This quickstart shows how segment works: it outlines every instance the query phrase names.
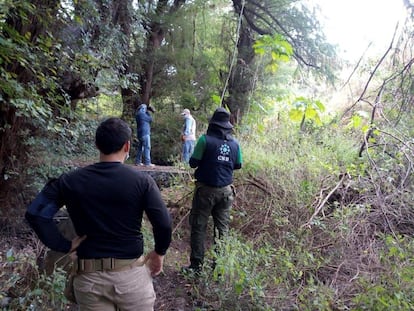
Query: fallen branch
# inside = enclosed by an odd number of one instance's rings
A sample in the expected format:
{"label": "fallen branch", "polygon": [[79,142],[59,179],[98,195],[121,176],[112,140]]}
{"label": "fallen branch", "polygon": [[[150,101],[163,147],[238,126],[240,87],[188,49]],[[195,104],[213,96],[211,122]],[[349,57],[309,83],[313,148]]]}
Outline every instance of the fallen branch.
{"label": "fallen branch", "polygon": [[191,209],[189,209],[189,211],[183,216],[179,222],[174,228],[172,232],[173,235],[181,225],[186,218],[187,220],[187,217],[191,211]]}
{"label": "fallen branch", "polygon": [[322,201],[319,206],[315,209],[315,211],[311,217],[308,221],[308,222],[301,226],[304,227],[310,227],[311,224],[313,220],[319,213],[321,211],[328,200],[332,195],[342,184],[347,174],[343,174],[340,180],[335,186]]}

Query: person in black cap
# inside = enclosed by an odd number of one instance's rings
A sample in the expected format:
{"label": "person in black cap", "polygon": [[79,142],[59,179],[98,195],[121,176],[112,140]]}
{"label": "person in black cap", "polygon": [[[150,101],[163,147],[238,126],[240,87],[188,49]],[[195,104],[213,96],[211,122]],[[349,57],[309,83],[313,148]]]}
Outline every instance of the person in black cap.
{"label": "person in black cap", "polygon": [[230,113],[225,109],[221,107],[216,109],[212,117],[209,122],[207,132],[200,137],[197,142],[189,162],[190,167],[195,168],[195,188],[189,220],[191,228],[190,246],[191,244],[190,266],[184,268],[184,271],[189,270],[197,272],[202,268],[204,257],[204,245],[209,217],[211,214],[214,222],[214,240],[218,231],[218,238],[222,237],[228,230],[230,219],[229,215],[235,193],[232,183],[233,181],[233,171],[242,167],[242,155],[240,146],[237,140],[232,137],[232,132],[233,126],[230,122]]}

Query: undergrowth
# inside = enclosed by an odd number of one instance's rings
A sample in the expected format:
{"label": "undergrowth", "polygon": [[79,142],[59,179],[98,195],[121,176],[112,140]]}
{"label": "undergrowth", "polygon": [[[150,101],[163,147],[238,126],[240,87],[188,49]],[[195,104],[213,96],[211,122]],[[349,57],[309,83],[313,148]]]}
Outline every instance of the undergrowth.
{"label": "undergrowth", "polygon": [[210,260],[215,262],[214,270],[207,266],[200,280],[193,280],[198,299],[211,303],[198,310],[413,310],[412,278],[414,271],[411,235],[414,228],[412,184],[408,174],[412,157],[405,144],[393,145],[395,155],[400,147],[405,157],[384,157],[388,150],[371,148],[364,157],[358,157],[359,142],[352,133],[334,127],[315,129],[304,133],[286,124],[275,122],[274,126],[256,136],[250,133],[241,139],[245,162],[244,168],[236,175],[237,197],[232,213],[232,234],[218,245],[221,250],[218,254],[210,253]]}
{"label": "undergrowth", "polygon": [[[244,161],[243,169],[235,173],[236,198],[232,212],[231,233],[208,252],[204,269],[199,278],[188,277],[194,310],[414,310],[412,293],[414,270],[412,255],[414,248],[411,238],[414,228],[412,169],[412,143],[399,140],[390,128],[365,150],[363,156],[359,157],[360,135],[334,124],[302,131],[282,119],[267,128],[245,132],[240,128],[237,136],[242,146]],[[10,289],[20,289],[15,294],[17,298],[9,303],[14,306],[20,301],[25,310],[35,310],[41,303],[57,310],[66,302],[61,294],[63,275],[60,270],[47,277],[39,273],[31,257],[15,259],[10,255],[2,255],[3,273],[15,276],[1,286],[0,295],[10,298]],[[82,161],[95,157],[96,151],[88,148],[83,151],[77,148],[78,143],[93,147],[93,125],[78,129],[82,135],[73,136],[70,131],[59,132],[52,141],[28,140],[33,147],[43,143],[50,148],[32,154],[33,158],[48,165],[35,165],[30,173],[37,178],[32,186],[39,189],[46,179],[72,167],[73,163],[66,160],[75,156]],[[188,185],[177,186],[168,193],[175,200],[186,195],[191,186],[191,179]],[[188,227],[182,226],[175,233],[176,237],[186,237]],[[152,248],[150,231],[144,231],[147,248]],[[56,157],[46,158],[50,150],[56,151]]]}
{"label": "undergrowth", "polygon": [[5,254],[0,253],[0,263],[2,270],[0,277],[1,281],[0,284],[0,309],[5,311],[8,310],[26,310],[40,311],[47,310],[69,310],[70,305],[63,293],[66,281],[66,272],[58,267],[52,274],[47,274],[40,269],[37,263],[38,253],[35,252],[36,248],[30,242],[28,246],[22,249],[9,248]]}

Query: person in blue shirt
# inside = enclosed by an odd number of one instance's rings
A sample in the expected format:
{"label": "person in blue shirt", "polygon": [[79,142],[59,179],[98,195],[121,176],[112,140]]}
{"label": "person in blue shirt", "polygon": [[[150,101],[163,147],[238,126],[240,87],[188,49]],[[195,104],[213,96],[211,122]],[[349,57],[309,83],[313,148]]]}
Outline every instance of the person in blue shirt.
{"label": "person in blue shirt", "polygon": [[151,163],[151,129],[152,117],[146,104],[141,104],[138,108],[135,117],[137,125],[137,133],[138,143],[135,162],[135,165],[143,165],[151,167],[156,166]]}
{"label": "person in blue shirt", "polygon": [[191,244],[190,266],[183,269],[188,270],[199,271],[202,267],[204,259],[204,245],[209,217],[211,214],[214,224],[214,239],[217,231],[218,233],[218,238],[222,237],[228,230],[230,219],[230,211],[235,195],[233,184],[233,171],[242,167],[242,155],[240,146],[238,142],[232,135],[233,126],[230,122],[230,113],[225,109],[221,107],[216,109],[212,117],[209,122],[207,132],[200,137],[197,142],[189,162],[190,167],[196,168],[194,175],[196,180],[192,206],[189,217],[189,222],[191,227],[190,246]]}

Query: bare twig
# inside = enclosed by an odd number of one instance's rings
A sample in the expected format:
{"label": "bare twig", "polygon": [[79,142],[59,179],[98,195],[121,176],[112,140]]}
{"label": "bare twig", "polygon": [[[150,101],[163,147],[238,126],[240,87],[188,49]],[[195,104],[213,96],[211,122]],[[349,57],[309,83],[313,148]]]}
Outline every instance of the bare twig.
{"label": "bare twig", "polygon": [[256,178],[253,177],[253,178],[245,180],[247,181],[252,185],[263,191],[265,193],[270,195],[271,193],[267,187],[261,181]]}
{"label": "bare twig", "polygon": [[[356,71],[360,65],[361,62],[365,56],[366,53],[372,44],[372,42],[370,42],[367,46],[366,48],[359,59],[353,70],[349,76],[346,81],[340,88],[341,89],[345,87],[349,82],[351,79],[353,75]],[[349,111],[354,106],[352,106],[346,111]]]}
{"label": "bare twig", "polygon": [[308,222],[301,226],[304,227],[309,227],[311,224],[314,218],[321,211],[328,200],[332,195],[342,184],[347,174],[343,174],[340,180],[335,186],[322,201],[319,206],[315,209],[315,211],[311,217],[308,221]]}
{"label": "bare twig", "polygon": [[189,209],[187,213],[183,216],[179,222],[174,228],[172,232],[174,234],[177,230],[182,224],[185,219],[187,219],[187,217],[191,211],[191,209]]}
{"label": "bare twig", "polygon": [[358,103],[363,100],[365,94],[370,84],[378,69],[392,49],[397,31],[398,25],[398,23],[389,46],[372,71],[366,83],[362,92],[359,97],[351,107],[346,110],[342,116],[342,118]]}

